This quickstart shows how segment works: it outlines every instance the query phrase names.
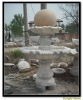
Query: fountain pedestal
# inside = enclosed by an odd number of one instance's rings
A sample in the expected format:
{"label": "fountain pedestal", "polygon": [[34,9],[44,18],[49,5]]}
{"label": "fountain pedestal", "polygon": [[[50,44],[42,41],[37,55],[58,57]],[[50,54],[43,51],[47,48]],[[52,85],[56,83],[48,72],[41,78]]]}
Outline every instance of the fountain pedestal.
{"label": "fountain pedestal", "polygon": [[39,40],[38,43],[43,46],[46,45],[46,46],[50,46],[51,45],[51,41],[49,37],[50,36],[41,35]]}
{"label": "fountain pedestal", "polygon": [[36,80],[36,84],[37,90],[41,91],[41,92],[45,91],[46,87],[49,89],[54,89],[56,85],[55,80],[53,77],[53,74],[52,69],[51,71],[49,64],[50,66],[51,60],[41,60],[39,61],[40,67],[37,73],[38,78],[37,76]]}

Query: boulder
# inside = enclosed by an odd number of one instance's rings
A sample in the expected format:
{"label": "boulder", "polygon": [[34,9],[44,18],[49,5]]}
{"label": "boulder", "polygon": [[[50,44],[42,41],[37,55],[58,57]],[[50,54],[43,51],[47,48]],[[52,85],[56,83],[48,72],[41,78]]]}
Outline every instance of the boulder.
{"label": "boulder", "polygon": [[17,65],[17,66],[19,70],[19,72],[25,72],[30,70],[30,64],[26,61],[23,60],[25,59],[21,60],[20,60],[18,64]]}

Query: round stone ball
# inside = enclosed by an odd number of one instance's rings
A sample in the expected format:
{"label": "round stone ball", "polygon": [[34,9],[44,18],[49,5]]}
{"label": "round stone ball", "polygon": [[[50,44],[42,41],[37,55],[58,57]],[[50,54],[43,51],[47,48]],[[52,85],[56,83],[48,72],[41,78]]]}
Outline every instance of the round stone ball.
{"label": "round stone ball", "polygon": [[56,16],[52,11],[45,9],[43,10],[41,10],[35,15],[34,20],[34,24],[37,26],[55,26],[56,24]]}
{"label": "round stone ball", "polygon": [[23,60],[19,62],[17,66],[20,72],[25,72],[30,70],[30,65],[27,61],[23,61]]}

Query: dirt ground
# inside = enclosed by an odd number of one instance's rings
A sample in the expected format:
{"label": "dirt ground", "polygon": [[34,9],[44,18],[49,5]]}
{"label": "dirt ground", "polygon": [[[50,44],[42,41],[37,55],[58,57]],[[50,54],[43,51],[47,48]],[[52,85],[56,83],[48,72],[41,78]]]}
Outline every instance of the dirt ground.
{"label": "dirt ground", "polygon": [[[23,73],[19,73],[17,68],[9,68],[5,67],[4,70],[5,74],[4,76],[11,74],[13,74],[17,73],[19,75],[13,79],[9,79],[4,81],[6,83],[3,85],[8,85],[12,87],[13,89],[12,93],[10,94],[5,94],[8,95],[24,95],[22,96],[27,95],[27,96],[30,95],[79,95],[79,78],[74,76],[70,75],[70,73],[69,69],[65,71],[67,72],[63,74],[54,74],[53,76],[55,80],[56,84],[56,85],[55,89],[51,90],[46,89],[46,92],[42,93],[37,92],[36,90],[36,86],[35,81],[32,76],[37,72],[38,68],[34,66],[32,66],[31,70],[29,72]],[[28,78],[24,78],[28,76],[29,76],[31,77],[27,79]]]}

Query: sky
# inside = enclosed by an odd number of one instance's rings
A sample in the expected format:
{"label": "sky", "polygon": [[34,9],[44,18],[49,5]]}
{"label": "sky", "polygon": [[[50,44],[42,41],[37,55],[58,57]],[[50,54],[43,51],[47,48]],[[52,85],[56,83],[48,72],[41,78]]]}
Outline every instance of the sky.
{"label": "sky", "polygon": [[[8,24],[9,25],[12,20],[13,19],[15,14],[22,14],[23,16],[23,4],[21,3],[5,3],[4,6],[4,23]],[[67,24],[67,20],[61,18],[65,17],[64,16],[64,13],[62,11],[59,7],[60,2],[59,4],[57,3],[47,3],[47,9],[50,10],[55,13],[55,14],[57,18],[57,19],[61,19],[64,21],[61,23],[66,24]],[[28,18],[28,22],[33,21],[34,21],[34,17],[36,13],[40,10],[40,3],[27,3],[27,11],[28,15],[27,13]]]}

